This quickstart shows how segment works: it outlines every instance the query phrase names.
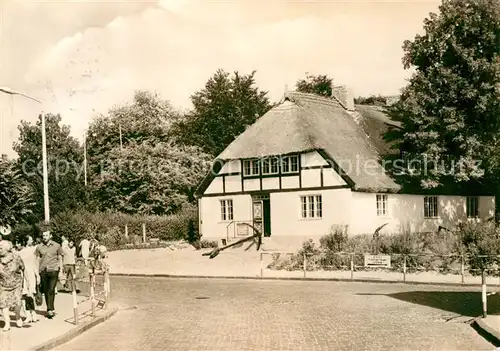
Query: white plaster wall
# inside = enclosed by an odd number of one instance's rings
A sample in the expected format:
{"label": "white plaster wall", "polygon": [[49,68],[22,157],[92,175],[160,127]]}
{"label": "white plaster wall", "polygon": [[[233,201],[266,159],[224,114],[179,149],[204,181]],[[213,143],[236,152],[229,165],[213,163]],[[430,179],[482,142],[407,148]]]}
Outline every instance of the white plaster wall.
{"label": "white plaster wall", "polygon": [[487,219],[488,219],[495,216],[495,197],[493,196],[483,196],[479,198],[479,214],[480,218]]}
{"label": "white plaster wall", "polygon": [[341,177],[334,169],[330,168],[327,168],[323,169],[323,185],[325,186],[329,186],[346,185],[346,183]]}
{"label": "white plaster wall", "polygon": [[[225,176],[225,191],[228,192],[240,192],[242,191],[241,184],[241,176],[239,175],[234,175],[232,176]],[[221,178],[222,180],[222,177],[218,177],[216,178]]]}
{"label": "white plaster wall", "polygon": [[204,193],[207,194],[215,194],[222,193],[223,191],[223,181],[222,177],[215,177],[212,181],[207,188]]}
{"label": "white plaster wall", "polygon": [[266,190],[279,189],[279,178],[277,177],[270,177],[268,178],[263,178],[262,181],[262,186],[263,190]]}
{"label": "white plaster wall", "polygon": [[[328,189],[330,190],[271,193],[270,197],[271,207],[271,237],[282,236],[321,236],[327,233],[330,227],[335,224],[344,225],[348,224],[350,216],[350,211],[351,189]],[[323,211],[321,219],[301,219],[301,206],[300,197],[305,195],[322,195]]]}
{"label": "white plaster wall", "polygon": [[301,177],[301,179],[302,187],[306,188],[307,187],[320,187],[321,185],[321,170],[319,169],[305,169],[307,170],[302,170]]}
{"label": "white plaster wall", "polygon": [[241,161],[239,160],[229,160],[224,164],[219,173],[220,174],[225,174],[230,173],[241,172]]}
{"label": "white plaster wall", "polygon": [[[374,232],[376,228],[385,223],[389,224],[380,231],[383,233],[399,233],[409,229],[414,232],[421,232],[436,231],[440,225],[450,229],[454,229],[460,221],[466,221],[466,197],[460,196],[438,196],[438,218],[424,218],[424,195],[388,194],[388,215],[381,217],[377,216],[376,205],[376,193],[352,192],[352,209],[349,230],[349,235],[364,234],[370,234]],[[494,197],[480,197],[479,206],[480,218],[486,219],[490,213],[494,213]]]}
{"label": "white plaster wall", "polygon": [[284,176],[280,179],[282,179],[282,189],[289,189],[294,188],[292,189],[299,188],[299,177],[298,175],[296,176]]}
{"label": "white plaster wall", "polygon": [[200,233],[202,234],[203,238],[208,240],[213,239],[226,238],[227,234],[227,226],[232,221],[221,221],[221,209],[220,200],[225,199],[233,199],[233,211],[234,221],[248,221],[252,219],[251,204],[252,203],[251,196],[245,194],[243,195],[222,196],[204,197],[199,199],[200,223]]}
{"label": "white plaster wall", "polygon": [[260,190],[260,180],[258,179],[253,178],[251,179],[244,179],[244,191],[253,191]]}
{"label": "white plaster wall", "polygon": [[329,164],[327,162],[318,152],[314,151],[313,152],[309,152],[307,153],[301,154],[301,165],[302,167],[321,166],[325,166]]}

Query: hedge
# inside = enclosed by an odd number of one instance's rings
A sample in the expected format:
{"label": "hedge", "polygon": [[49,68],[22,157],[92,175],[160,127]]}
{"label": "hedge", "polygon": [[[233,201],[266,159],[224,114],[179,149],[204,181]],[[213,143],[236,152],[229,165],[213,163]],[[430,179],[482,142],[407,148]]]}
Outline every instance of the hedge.
{"label": "hedge", "polygon": [[[198,213],[196,207],[186,207],[176,214],[165,216],[150,216],[132,215],[121,213],[93,213],[85,211],[75,212],[68,211],[57,215],[51,221],[51,230],[54,238],[58,242],[63,235],[77,243],[91,233],[95,234],[98,240],[110,250],[124,248],[127,243],[134,243],[138,246],[142,239],[142,225],[146,224],[146,235],[148,239],[155,238],[166,241],[186,240],[199,237],[198,230]],[[35,237],[41,235],[34,226],[19,226],[14,229],[14,237],[22,237],[29,234]],[[125,235],[125,224],[128,228],[128,241]]]}

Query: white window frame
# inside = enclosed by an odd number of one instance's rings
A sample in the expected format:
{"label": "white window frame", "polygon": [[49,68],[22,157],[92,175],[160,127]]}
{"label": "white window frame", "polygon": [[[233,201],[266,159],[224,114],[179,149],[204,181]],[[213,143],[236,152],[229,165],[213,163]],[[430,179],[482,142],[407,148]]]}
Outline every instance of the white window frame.
{"label": "white window frame", "polygon": [[479,197],[477,196],[469,196],[467,197],[466,198],[466,212],[467,218],[479,218]]}
{"label": "white window frame", "polygon": [[387,217],[388,215],[388,195],[386,194],[377,194],[376,197],[376,204],[377,216],[380,217]]}
{"label": "white window frame", "polygon": [[312,194],[310,195],[304,195],[300,196],[300,215],[301,219],[323,219],[323,203],[321,194]]}
{"label": "white window frame", "polygon": [[438,196],[424,196],[424,218],[438,218],[439,216],[439,200]]}
{"label": "white window frame", "polygon": [[261,171],[262,175],[275,175],[279,174],[279,159],[275,157],[272,157],[268,158],[262,159],[261,167]]}
{"label": "white window frame", "polygon": [[[292,174],[299,173],[299,155],[291,155],[287,156],[283,156],[281,159],[281,173],[284,174]],[[295,166],[296,170],[292,170],[293,166]]]}
{"label": "white window frame", "polygon": [[220,218],[222,222],[233,221],[234,219],[234,207],[233,200],[231,199],[221,199],[220,202],[221,213],[221,217]]}
{"label": "white window frame", "polygon": [[260,160],[258,159],[253,159],[249,160],[243,160],[243,176],[247,177],[252,176],[256,176],[260,175],[260,171],[261,169],[260,164]]}

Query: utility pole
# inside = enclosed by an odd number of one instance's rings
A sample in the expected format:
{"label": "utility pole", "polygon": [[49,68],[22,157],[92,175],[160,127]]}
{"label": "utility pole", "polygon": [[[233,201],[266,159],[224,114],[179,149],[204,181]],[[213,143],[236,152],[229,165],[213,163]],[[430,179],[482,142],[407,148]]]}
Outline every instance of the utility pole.
{"label": "utility pole", "polygon": [[43,173],[43,178],[44,200],[44,209],[45,221],[48,223],[50,220],[49,198],[48,195],[48,173],[47,160],[46,139],[45,116],[45,114],[40,114],[42,129],[41,127],[42,137],[42,151]]}
{"label": "utility pole", "polygon": [[85,132],[84,137],[83,143],[84,153],[84,183],[86,187],[87,185],[87,153],[86,144],[87,132]]}

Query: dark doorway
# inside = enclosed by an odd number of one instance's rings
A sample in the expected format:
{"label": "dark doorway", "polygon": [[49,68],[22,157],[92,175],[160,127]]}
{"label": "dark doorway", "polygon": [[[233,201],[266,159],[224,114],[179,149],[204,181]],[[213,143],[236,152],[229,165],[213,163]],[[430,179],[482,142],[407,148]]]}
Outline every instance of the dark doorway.
{"label": "dark doorway", "polygon": [[263,211],[264,231],[264,236],[269,237],[271,234],[271,214],[270,199],[264,199],[263,202]]}

